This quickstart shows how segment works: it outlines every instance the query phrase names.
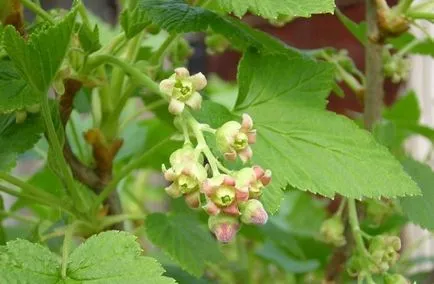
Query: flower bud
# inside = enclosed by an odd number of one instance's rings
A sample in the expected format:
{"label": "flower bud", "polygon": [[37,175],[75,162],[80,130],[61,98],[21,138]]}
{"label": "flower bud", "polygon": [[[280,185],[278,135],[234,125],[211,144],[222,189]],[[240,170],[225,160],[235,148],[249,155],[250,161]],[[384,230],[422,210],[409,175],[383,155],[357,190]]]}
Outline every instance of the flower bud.
{"label": "flower bud", "polygon": [[399,238],[395,236],[384,236],[380,235],[373,238],[370,242],[368,251],[371,255],[373,262],[370,267],[370,271],[373,273],[384,273],[388,271],[397,261],[399,257],[399,251],[401,247],[401,242]]}
{"label": "flower bud", "polygon": [[271,171],[266,169],[266,171],[259,166],[255,166],[251,168],[244,168],[237,172],[236,177],[236,187],[241,188],[247,187],[249,194],[249,198],[253,198],[258,199],[262,195],[262,191],[266,185],[268,185],[271,181]]}
{"label": "flower bud", "polygon": [[387,274],[384,279],[384,283],[387,284],[409,284],[410,282],[403,276],[399,274]]}
{"label": "flower bud", "polygon": [[345,227],[340,216],[335,216],[328,219],[323,222],[320,229],[320,233],[322,237],[326,243],[332,244],[338,247],[342,246],[346,244],[346,240],[344,235]]}
{"label": "flower bud", "polygon": [[217,215],[215,216],[210,216],[208,220],[208,226],[209,228],[220,242],[227,243],[231,241],[235,236],[240,226],[239,222],[236,217],[225,215]]}
{"label": "flower bud", "polygon": [[235,121],[230,121],[226,123],[219,128],[216,133],[216,140],[217,146],[227,160],[235,160],[238,155],[244,163],[252,157],[252,150],[250,145],[256,143],[256,131],[253,127],[253,122],[251,118],[248,114],[243,114],[242,122],[241,124]]}
{"label": "flower bud", "polygon": [[25,123],[23,122],[26,120],[27,116],[27,112],[23,110],[18,110],[16,111],[15,112],[15,120],[17,124]]}
{"label": "flower bud", "polygon": [[263,225],[267,222],[268,218],[268,215],[264,208],[262,203],[258,200],[254,199],[252,199],[240,205],[241,209],[241,221],[246,224],[250,224]]}
{"label": "flower bud", "polygon": [[170,100],[169,106],[169,110],[171,113],[176,115],[181,113],[184,109],[186,104],[192,108],[197,110],[201,108],[202,96],[197,92],[206,87],[207,81],[205,77],[202,73],[198,73],[192,76],[186,68],[176,68],[174,74],[170,78],[163,80],[160,84],[160,91],[168,96]]}
{"label": "flower bud", "polygon": [[167,169],[163,164],[162,169],[166,181],[173,182],[165,189],[168,195],[174,198],[177,198],[184,195],[188,205],[193,208],[198,208],[200,203],[199,200],[200,194],[199,192],[201,184],[205,181],[207,174],[205,167],[200,163],[198,162],[199,158],[196,154],[194,150],[190,145],[187,145],[182,148],[175,151],[170,157],[171,168]]}

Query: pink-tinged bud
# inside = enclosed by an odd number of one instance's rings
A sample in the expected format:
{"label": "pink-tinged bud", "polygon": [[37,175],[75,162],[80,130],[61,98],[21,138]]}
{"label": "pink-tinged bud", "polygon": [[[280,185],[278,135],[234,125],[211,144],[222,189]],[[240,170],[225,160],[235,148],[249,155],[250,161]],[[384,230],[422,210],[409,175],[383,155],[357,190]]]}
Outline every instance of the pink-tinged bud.
{"label": "pink-tinged bud", "polygon": [[200,192],[198,191],[196,191],[185,195],[185,201],[188,206],[193,209],[195,209],[199,208],[200,204]]}
{"label": "pink-tinged bud", "polygon": [[209,215],[214,216],[220,213],[221,210],[220,209],[217,205],[210,200],[208,200],[206,205],[203,206],[203,208]]}
{"label": "pink-tinged bud", "polygon": [[169,105],[169,112],[175,115],[182,113],[185,107],[185,103],[184,103],[180,101],[175,99],[171,99]]}
{"label": "pink-tinged bud", "polygon": [[174,198],[179,198],[182,194],[179,188],[176,184],[175,185],[174,183],[169,186],[165,188],[166,193],[171,197]]}
{"label": "pink-tinged bud", "polygon": [[240,215],[240,212],[238,208],[238,204],[237,203],[233,203],[227,207],[222,208],[222,211],[227,214],[230,215],[236,216]]}
{"label": "pink-tinged bud", "polygon": [[266,186],[270,183],[272,178],[272,174],[271,170],[267,170],[264,175],[260,180],[264,186]]}
{"label": "pink-tinged bud", "polygon": [[230,121],[225,123],[217,130],[216,135],[216,140],[217,146],[227,160],[235,160],[239,154],[240,158],[244,163],[251,158],[253,154],[250,145],[256,143],[256,130],[252,129],[253,125],[253,122],[250,116],[244,113],[241,124],[235,121]]}
{"label": "pink-tinged bud", "polygon": [[244,187],[242,188],[237,188],[236,193],[236,199],[239,201],[247,201],[249,198],[249,189],[248,187]]}
{"label": "pink-tinged bud", "polygon": [[245,112],[242,116],[242,128],[246,130],[247,131],[248,131],[253,128],[253,122],[252,118],[247,114]]}
{"label": "pink-tinged bud", "polygon": [[265,186],[269,184],[271,180],[271,171],[268,170],[264,171],[260,166],[255,166],[252,168],[248,167],[244,168],[237,172],[236,177],[236,187],[239,189],[243,188],[247,188],[249,192],[249,198],[252,199],[252,198],[257,199],[262,195],[262,192]]}
{"label": "pink-tinged bud", "polygon": [[190,76],[188,69],[181,67],[183,68],[176,68],[175,73],[171,77],[160,82],[160,91],[168,96],[170,100],[169,106],[169,110],[172,114],[177,115],[183,112],[185,105],[187,105],[196,110],[200,109],[202,101],[202,97],[197,91],[201,90],[207,85],[207,81],[204,75],[200,73]]}
{"label": "pink-tinged bud", "polygon": [[208,220],[208,224],[209,228],[214,234],[216,236],[217,240],[223,243],[228,243],[233,240],[237,233],[240,226],[239,221],[234,217],[223,215],[219,215],[215,216],[210,216]]}
{"label": "pink-tinged bud", "polygon": [[246,224],[251,224],[262,225],[266,223],[268,219],[268,215],[260,201],[255,199],[252,199],[241,205],[241,221]]}

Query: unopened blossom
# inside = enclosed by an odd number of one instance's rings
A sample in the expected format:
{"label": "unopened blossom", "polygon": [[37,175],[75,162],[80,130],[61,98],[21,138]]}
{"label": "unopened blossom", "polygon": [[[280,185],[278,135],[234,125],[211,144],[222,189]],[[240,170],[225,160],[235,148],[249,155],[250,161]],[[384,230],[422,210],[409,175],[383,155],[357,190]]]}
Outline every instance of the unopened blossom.
{"label": "unopened blossom", "polygon": [[370,240],[370,241],[368,250],[371,256],[372,262],[370,266],[370,271],[373,273],[385,273],[398,261],[399,257],[399,251],[401,248],[401,241],[399,237],[393,236],[387,236],[379,235]]}
{"label": "unopened blossom", "polygon": [[271,182],[271,178],[272,174],[270,170],[265,170],[259,166],[254,166],[252,167],[244,168],[237,172],[236,177],[236,186],[242,188],[247,187],[249,192],[249,198],[253,198],[258,199],[262,194],[263,189]]}
{"label": "unopened blossom", "polygon": [[168,96],[170,101],[169,106],[169,111],[173,114],[181,114],[187,104],[189,106],[193,109],[200,109],[202,100],[202,98],[198,91],[199,91],[205,88],[207,84],[207,79],[201,72],[191,76],[187,69],[182,67],[175,69],[175,73],[169,78],[164,80],[160,83],[160,91]]}
{"label": "unopened blossom", "polygon": [[208,226],[209,228],[220,242],[227,243],[231,241],[236,235],[239,229],[240,225],[237,217],[235,217],[228,215],[221,214],[216,216],[210,216],[208,220]]}
{"label": "unopened blossom", "polygon": [[227,160],[235,160],[238,155],[242,161],[245,162],[251,158],[253,154],[250,145],[256,143],[256,131],[253,127],[253,122],[251,117],[247,114],[243,114],[241,124],[235,121],[231,121],[227,122],[218,129],[216,133],[216,138],[217,146]]}
{"label": "unopened blossom", "polygon": [[333,216],[323,222],[320,229],[320,233],[323,239],[326,243],[332,244],[338,247],[340,247],[346,244],[346,241],[344,233],[345,229],[345,226],[340,216]]}
{"label": "unopened blossom", "polygon": [[204,208],[207,213],[211,215],[216,215],[222,212],[223,213],[234,216],[239,216],[240,212],[238,206],[240,202],[248,201],[249,196],[248,187],[237,187],[235,179],[231,176],[227,175],[218,175],[205,181],[202,186],[202,192],[206,195],[207,202]]}
{"label": "unopened blossom", "polygon": [[246,224],[251,224],[262,225],[266,223],[268,219],[268,215],[264,208],[262,203],[258,200],[256,199],[252,199],[240,204],[241,214],[241,222],[245,223]]}
{"label": "unopened blossom", "polygon": [[166,181],[173,182],[165,189],[169,196],[176,198],[184,196],[187,204],[192,208],[198,208],[200,204],[199,200],[200,198],[200,192],[199,192],[201,184],[205,181],[207,174],[206,170],[199,160],[194,150],[191,146],[184,146],[184,147],[174,152],[170,157],[170,161],[171,167],[167,170],[164,164],[162,168]]}

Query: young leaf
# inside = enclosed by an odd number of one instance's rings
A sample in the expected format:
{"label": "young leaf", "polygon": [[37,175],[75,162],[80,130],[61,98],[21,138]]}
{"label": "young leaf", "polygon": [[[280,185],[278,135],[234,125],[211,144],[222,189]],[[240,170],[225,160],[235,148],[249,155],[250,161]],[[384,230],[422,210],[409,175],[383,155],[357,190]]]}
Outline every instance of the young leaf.
{"label": "young leaf", "polygon": [[201,228],[201,225],[193,216],[185,214],[179,214],[168,216],[158,213],[147,216],[146,222],[146,230],[148,238],[156,245],[162,249],[170,256],[179,263],[181,267],[190,273],[198,277],[202,275],[207,263],[218,262],[224,258],[218,247],[217,242],[213,240],[210,233]]}
{"label": "young leaf", "polygon": [[128,39],[133,37],[139,33],[149,24],[150,24],[150,21],[146,15],[146,14],[141,12],[140,8],[136,7],[133,9],[127,9],[122,12],[120,16],[120,22],[122,27],[125,32],[125,34]]}
{"label": "young leaf", "polygon": [[0,283],[18,283],[53,284],[58,283],[59,279],[60,265],[59,258],[54,254],[49,251],[49,249],[39,244],[35,244],[28,241],[19,239],[20,240],[10,241],[4,247],[0,246]]}
{"label": "young leaf", "polygon": [[[289,184],[298,189],[320,194],[332,198],[338,193],[344,196],[354,198],[387,196],[391,197],[420,194],[420,190],[407,174],[403,171],[402,167],[384,147],[378,144],[368,132],[359,128],[354,122],[342,116],[323,110],[325,99],[333,84],[333,69],[326,63],[313,63],[307,60],[295,59],[288,59],[283,55],[267,55],[263,56],[249,51],[240,64],[239,75],[240,93],[236,108],[240,112],[249,113],[253,118],[258,134],[257,142],[254,146],[253,162],[273,171],[273,181],[264,193],[263,200],[269,211],[274,212],[278,207],[280,202],[276,196],[281,197],[281,190]],[[262,72],[255,72],[260,67]]]}
{"label": "young leaf", "polygon": [[0,113],[8,113],[17,110],[21,110],[39,103],[41,97],[37,95],[27,83],[26,81],[21,78],[14,66],[12,62],[3,60],[4,61],[0,61]]}
{"label": "young leaf", "polygon": [[419,225],[424,228],[431,230],[434,230],[434,221],[433,217],[434,211],[433,205],[434,199],[434,192],[432,189],[434,185],[434,173],[429,166],[421,163],[407,157],[402,163],[406,171],[418,184],[422,191],[422,196],[412,197],[405,197],[400,199],[400,203],[404,212],[412,222]]}
{"label": "young leaf", "polygon": [[81,45],[83,49],[86,53],[92,53],[96,51],[101,48],[100,38],[98,25],[95,25],[94,29],[92,30],[86,25],[82,24],[79,28],[78,34]]}
{"label": "young leaf", "polygon": [[45,94],[64,58],[70,41],[72,29],[74,25],[76,12],[73,10],[60,22],[43,30],[33,33],[26,42],[12,26],[6,26],[4,36],[5,48],[7,52],[21,76],[25,80],[34,88],[34,91]]}
{"label": "young leaf", "polygon": [[279,16],[302,17],[309,17],[313,14],[328,13],[333,13],[335,6],[334,0],[306,0],[302,1],[292,0],[263,0],[259,1],[243,0],[217,0],[224,11],[229,12],[233,12],[236,16],[241,17],[248,12],[255,14],[267,19],[274,20]]}
{"label": "young leaf", "polygon": [[236,48],[244,50],[251,46],[272,52],[278,52],[291,54],[293,56],[300,56],[299,52],[287,46],[283,43],[264,33],[253,29],[238,20],[220,15],[212,11],[199,7],[191,7],[182,0],[139,0],[138,9],[148,17],[154,23],[171,32],[192,32],[207,31],[209,27],[215,32],[221,34],[231,41]]}
{"label": "young leaf", "polygon": [[15,123],[15,114],[4,114],[0,116],[0,170],[8,170],[15,165],[17,155],[23,153],[33,147],[39,140],[44,129],[42,118],[38,115],[29,115],[23,123]]}
{"label": "young leaf", "polygon": [[164,270],[153,258],[142,256],[142,249],[133,236],[125,232],[109,231],[93,236],[71,253],[68,261],[66,279],[61,279],[60,268],[60,258],[41,245],[31,243],[25,240],[9,241],[5,247],[0,247],[0,283],[39,283],[43,284],[58,283],[121,283],[144,283],[167,284],[176,283],[172,278],[161,276]]}

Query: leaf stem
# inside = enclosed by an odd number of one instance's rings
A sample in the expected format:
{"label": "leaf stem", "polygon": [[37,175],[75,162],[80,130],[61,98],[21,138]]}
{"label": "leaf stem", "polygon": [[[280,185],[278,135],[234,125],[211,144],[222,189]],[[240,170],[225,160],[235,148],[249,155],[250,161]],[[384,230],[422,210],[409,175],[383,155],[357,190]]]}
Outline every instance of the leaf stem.
{"label": "leaf stem", "polygon": [[73,200],[76,205],[81,202],[80,196],[76,190],[73,177],[68,165],[63,155],[63,151],[52,120],[50,106],[49,108],[48,94],[42,94],[41,109],[42,107],[42,115],[44,119],[45,124],[49,143],[53,150],[53,155],[58,165],[67,189]]}
{"label": "leaf stem", "polygon": [[52,24],[56,23],[55,22],[49,13],[47,12],[39,6],[30,0],[20,0],[20,1],[23,5],[23,6],[27,8],[33,12],[38,15],[45,20],[51,23]]}
{"label": "leaf stem", "polygon": [[119,214],[121,215],[116,215],[105,217],[103,221],[100,226],[100,230],[102,230],[105,228],[113,226],[113,225],[124,221],[131,220],[145,220],[147,216],[148,215],[142,214]]}
{"label": "leaf stem", "polygon": [[164,55],[174,41],[178,39],[178,34],[170,34],[158,49],[149,60],[149,62],[151,65],[155,65],[160,66],[161,62],[164,57]]}
{"label": "leaf stem", "polygon": [[79,138],[77,129],[75,124],[74,119],[71,118],[69,121],[69,125],[72,133],[73,138],[78,150],[79,158],[83,161],[87,160],[86,159],[86,156],[84,152],[84,150]]}
{"label": "leaf stem", "polygon": [[71,223],[73,224],[69,225],[65,232],[65,235],[62,250],[61,274],[62,278],[66,280],[67,273],[67,269],[69,253],[71,245],[74,232],[75,231],[76,223]]}
{"label": "leaf stem", "polygon": [[351,228],[352,233],[354,238],[357,250],[362,253],[365,257],[369,257],[369,254],[365,246],[361,232],[357,213],[356,204],[355,200],[349,198],[347,202],[348,202],[348,207],[349,221]]}
{"label": "leaf stem", "polygon": [[163,98],[164,96],[160,93],[158,84],[154,82],[151,78],[146,75],[137,68],[128,63],[127,63],[116,57],[110,55],[104,54],[99,55],[91,56],[88,63],[87,69],[90,70],[97,67],[102,64],[107,63],[114,65],[119,67],[125,71],[125,73],[129,74],[132,78],[134,80],[141,85],[147,88],[151,91],[161,95]]}

